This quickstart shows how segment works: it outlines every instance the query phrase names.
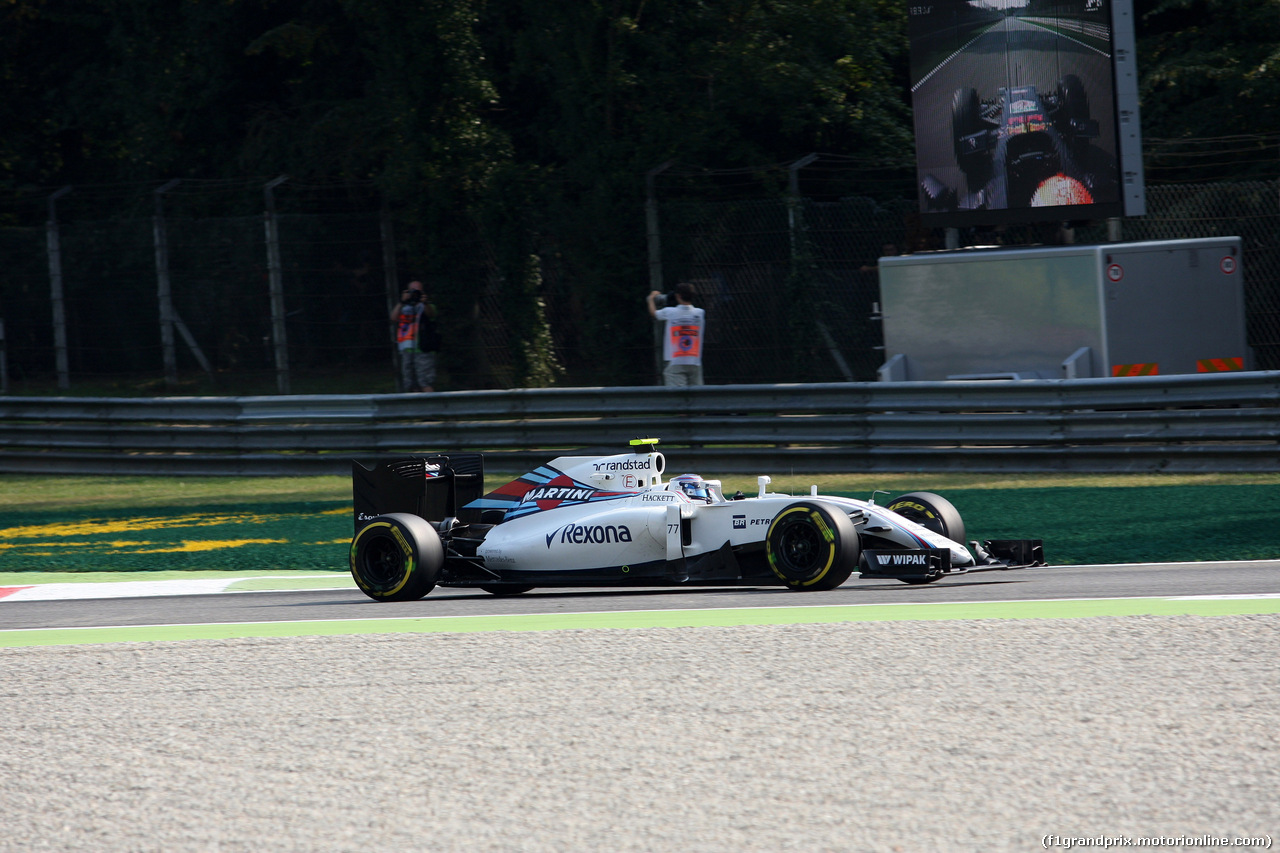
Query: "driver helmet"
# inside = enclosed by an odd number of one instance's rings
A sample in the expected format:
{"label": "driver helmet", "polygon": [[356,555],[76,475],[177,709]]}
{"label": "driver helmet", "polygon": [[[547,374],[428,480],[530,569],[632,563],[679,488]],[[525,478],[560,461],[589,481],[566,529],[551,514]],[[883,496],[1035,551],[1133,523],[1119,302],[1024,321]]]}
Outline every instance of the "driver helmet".
{"label": "driver helmet", "polygon": [[692,499],[699,499],[711,504],[713,499],[710,485],[697,474],[683,474],[671,480],[672,485],[679,489],[687,496]]}

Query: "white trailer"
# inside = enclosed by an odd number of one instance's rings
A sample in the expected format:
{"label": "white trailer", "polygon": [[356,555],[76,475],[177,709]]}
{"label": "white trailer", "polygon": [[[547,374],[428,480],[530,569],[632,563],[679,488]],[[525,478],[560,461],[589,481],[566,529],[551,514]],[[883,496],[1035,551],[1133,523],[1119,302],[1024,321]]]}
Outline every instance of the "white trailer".
{"label": "white trailer", "polygon": [[1243,264],[1240,237],[1009,249],[975,249],[880,258],[879,264],[885,355],[878,377],[883,381],[1019,378],[1072,378],[1197,373],[1253,369],[1252,355],[1246,342]]}

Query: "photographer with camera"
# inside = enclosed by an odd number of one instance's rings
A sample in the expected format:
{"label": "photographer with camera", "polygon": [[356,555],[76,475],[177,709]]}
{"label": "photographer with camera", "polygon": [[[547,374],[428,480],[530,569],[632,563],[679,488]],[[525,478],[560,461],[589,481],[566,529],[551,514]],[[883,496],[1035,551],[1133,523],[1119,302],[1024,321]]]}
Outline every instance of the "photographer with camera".
{"label": "photographer with camera", "polygon": [[400,360],[402,390],[406,392],[432,392],[436,374],[436,359],[439,348],[440,338],[436,324],[437,312],[435,306],[427,300],[421,281],[412,281],[402,293],[400,302],[391,308],[390,317],[396,331],[396,339]]}
{"label": "photographer with camera", "polygon": [[696,296],[695,288],[691,282],[682,282],[677,285],[673,300],[667,297],[665,307],[657,308],[656,300],[664,295],[655,289],[647,297],[648,310],[651,316],[665,323],[663,338],[663,355],[666,365],[663,371],[664,384],[668,386],[690,386],[703,384],[702,349],[705,332],[706,315],[704,309],[694,307],[692,303]]}

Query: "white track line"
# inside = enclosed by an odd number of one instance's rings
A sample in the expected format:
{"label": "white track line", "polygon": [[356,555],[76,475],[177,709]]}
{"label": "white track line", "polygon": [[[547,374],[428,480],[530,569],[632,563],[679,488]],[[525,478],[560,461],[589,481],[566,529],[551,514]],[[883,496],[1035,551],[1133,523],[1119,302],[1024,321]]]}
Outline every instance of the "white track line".
{"label": "white track line", "polygon": [[[275,576],[200,579],[174,579],[155,581],[131,581],[91,583],[47,583],[28,586],[18,585],[0,588],[0,602],[121,598],[270,591],[274,590],[228,590],[230,586],[253,580],[294,580],[312,578],[331,578],[333,575],[302,575],[285,577]],[[306,588],[290,587],[288,591],[307,591]],[[317,591],[334,587],[316,586]],[[6,595],[4,590],[14,590]]]}

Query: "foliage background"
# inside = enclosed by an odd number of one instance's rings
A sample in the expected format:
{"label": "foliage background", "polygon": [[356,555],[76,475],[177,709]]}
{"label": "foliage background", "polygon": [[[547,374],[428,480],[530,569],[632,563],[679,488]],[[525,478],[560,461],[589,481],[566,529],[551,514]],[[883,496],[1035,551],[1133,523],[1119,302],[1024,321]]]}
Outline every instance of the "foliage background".
{"label": "foliage background", "polygon": [[[637,357],[652,345],[639,300],[648,289],[644,210],[647,172],[666,163],[664,194],[711,193],[724,200],[782,190],[786,164],[815,151],[847,158],[840,176],[810,173],[806,197],[857,194],[888,206],[913,196],[904,4],[887,0],[588,0],[569,4],[535,0],[101,0],[3,0],[0,4],[0,170],[0,227],[41,218],[46,198],[61,186],[77,186],[67,203],[97,196],[121,217],[149,215],[147,192],[133,208],[115,201],[122,186],[176,179],[198,182],[264,181],[286,173],[293,187],[361,186],[395,212],[406,277],[422,277],[433,285],[448,317],[474,315],[485,272],[492,269],[512,362],[496,372],[499,385],[546,385],[562,375],[547,333],[547,300],[554,297],[590,367],[577,381],[593,384],[637,382]],[[1275,179],[1280,145],[1280,0],[1135,0],[1148,183]],[[27,316],[10,283],[0,280],[0,316],[48,329],[47,318]],[[244,201],[214,195],[191,201],[190,216],[240,213]],[[110,301],[87,294],[81,304],[94,315],[117,323]],[[108,232],[93,236],[108,246],[128,240]]]}

